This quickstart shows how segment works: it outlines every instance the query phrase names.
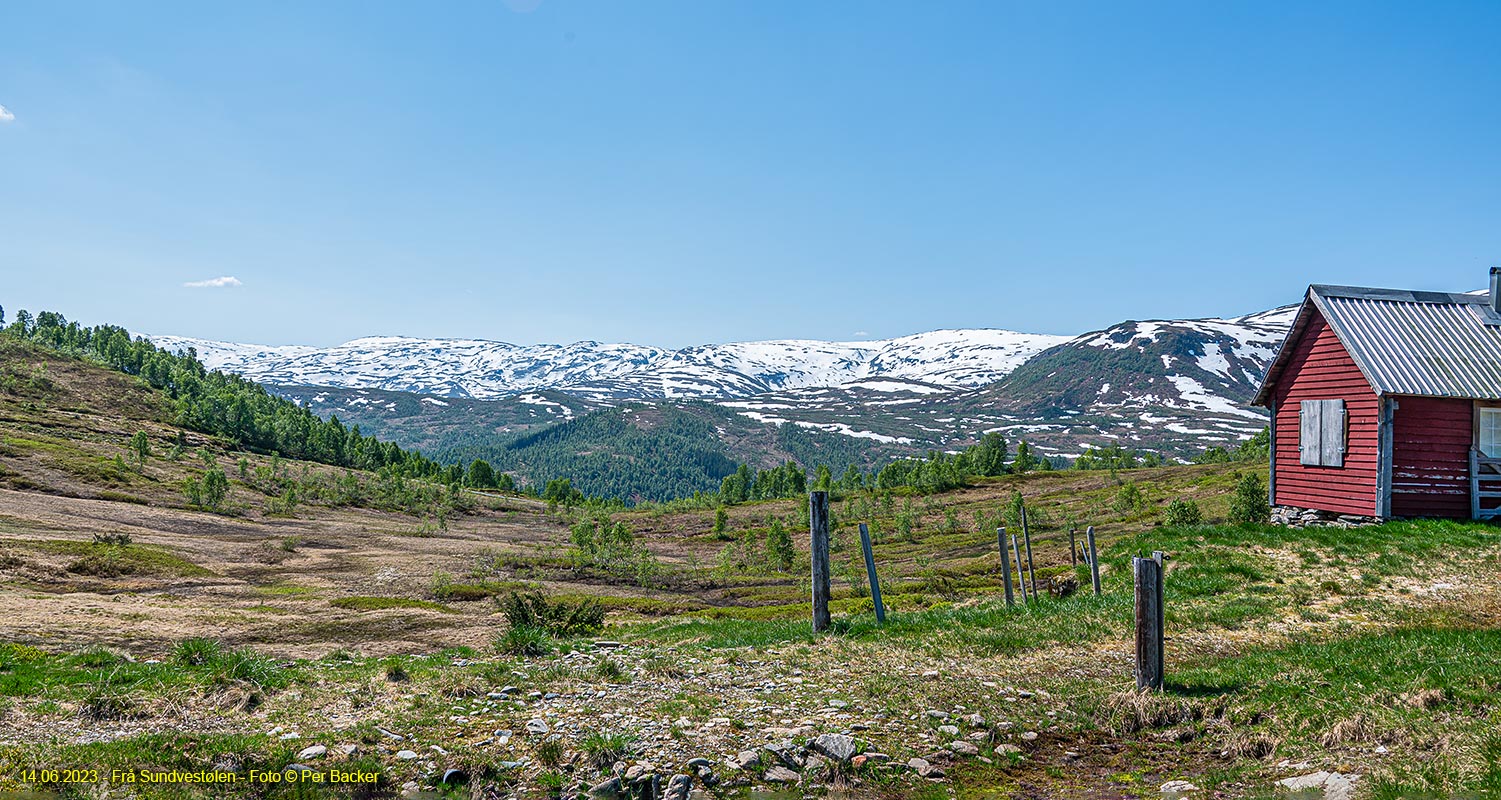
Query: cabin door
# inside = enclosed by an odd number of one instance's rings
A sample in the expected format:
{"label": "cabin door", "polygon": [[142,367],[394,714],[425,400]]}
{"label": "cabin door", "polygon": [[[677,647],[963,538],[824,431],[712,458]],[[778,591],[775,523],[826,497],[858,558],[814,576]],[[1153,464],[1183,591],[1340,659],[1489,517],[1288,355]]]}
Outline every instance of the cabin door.
{"label": "cabin door", "polygon": [[1474,519],[1501,517],[1501,404],[1482,403],[1476,402],[1474,412],[1474,439],[1470,454],[1470,473],[1471,515]]}

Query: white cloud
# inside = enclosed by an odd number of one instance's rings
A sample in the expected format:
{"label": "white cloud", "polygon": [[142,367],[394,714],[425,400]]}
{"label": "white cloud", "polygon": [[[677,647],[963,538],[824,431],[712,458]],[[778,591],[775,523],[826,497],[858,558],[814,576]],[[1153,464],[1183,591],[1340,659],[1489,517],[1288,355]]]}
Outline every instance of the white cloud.
{"label": "white cloud", "polygon": [[15,117],[14,114],[1,104],[0,107],[0,123],[8,123],[14,121]]}
{"label": "white cloud", "polygon": [[224,276],[205,280],[187,282],[183,284],[186,288],[213,288],[241,286],[242,282],[238,278],[231,276]]}
{"label": "white cloud", "polygon": [[861,337],[865,337],[869,336],[869,332],[861,330],[863,331],[855,331],[852,336]]}

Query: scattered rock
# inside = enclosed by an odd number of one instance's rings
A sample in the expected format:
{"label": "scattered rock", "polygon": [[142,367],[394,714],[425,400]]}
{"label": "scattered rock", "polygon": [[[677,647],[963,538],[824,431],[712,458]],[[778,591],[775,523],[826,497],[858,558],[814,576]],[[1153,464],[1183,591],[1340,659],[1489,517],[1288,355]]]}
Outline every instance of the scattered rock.
{"label": "scattered rock", "polygon": [[1166,798],[1177,798],[1187,794],[1200,791],[1200,788],[1191,782],[1184,780],[1170,780],[1161,785],[1160,790],[1161,794]]}
{"label": "scattered rock", "polygon": [[419,756],[415,751],[403,749],[397,752],[396,757],[401,760],[410,760],[415,759]]}
{"label": "scattered rock", "polygon": [[327,748],[322,745],[314,745],[303,749],[298,754],[297,759],[309,759],[321,757],[326,754]]}
{"label": "scattered rock", "polygon": [[822,734],[814,739],[809,745],[810,749],[840,764],[848,763],[858,751],[854,739],[850,736],[839,734]]}
{"label": "scattered rock", "polygon": [[945,775],[943,769],[922,758],[912,758],[907,763],[908,767],[918,774],[920,777],[928,779],[942,779]]}
{"label": "scattered rock", "polygon": [[1038,738],[1038,734],[1034,731],[1027,731],[1022,733],[1020,737],[1023,741],[1032,742]]}
{"label": "scattered rock", "polygon": [[975,745],[971,743],[963,741],[954,741],[947,746],[950,751],[958,755],[967,756],[976,756],[979,752],[979,748]]}
{"label": "scattered rock", "polygon": [[797,773],[780,765],[773,765],[766,770],[764,778],[769,782],[780,783],[795,783],[800,779]]}
{"label": "scattered rock", "polygon": [[663,800],[687,800],[692,787],[692,778],[684,774],[677,774],[670,779],[662,796]]}
{"label": "scattered rock", "polygon": [[1355,785],[1361,779],[1358,774],[1343,774],[1339,772],[1318,771],[1313,773],[1282,779],[1275,784],[1291,794],[1308,793],[1321,789],[1323,800],[1351,800],[1354,796]]}
{"label": "scattered rock", "polygon": [[618,800],[623,797],[622,790],[622,783],[620,778],[614,777],[588,789],[586,796],[592,800]]}
{"label": "scattered rock", "polygon": [[737,753],[734,760],[743,767],[748,767],[756,765],[760,763],[760,755],[758,751],[754,750],[744,750]]}
{"label": "scattered rock", "polygon": [[959,735],[960,730],[957,726],[951,725],[938,726],[938,732],[948,736],[955,736]]}
{"label": "scattered rock", "polygon": [[801,770],[806,763],[804,758],[790,741],[773,742],[765,746],[764,750],[770,753],[784,766],[792,770]]}
{"label": "scattered rock", "polygon": [[549,733],[550,729],[546,722],[540,719],[532,719],[527,722],[524,729],[531,734],[544,735]]}

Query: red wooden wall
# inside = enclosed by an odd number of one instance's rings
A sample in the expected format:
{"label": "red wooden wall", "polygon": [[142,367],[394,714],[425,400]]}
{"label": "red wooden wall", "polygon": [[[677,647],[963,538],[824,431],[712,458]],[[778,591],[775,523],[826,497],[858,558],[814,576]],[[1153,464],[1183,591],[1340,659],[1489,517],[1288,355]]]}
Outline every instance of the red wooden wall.
{"label": "red wooden wall", "polygon": [[1393,516],[1435,516],[1468,518],[1470,514],[1468,462],[1472,438],[1472,401],[1465,399],[1418,397],[1398,397],[1394,418],[1393,435],[1392,512]]}
{"label": "red wooden wall", "polygon": [[[1340,513],[1376,515],[1378,444],[1378,399],[1351,357],[1315,308],[1310,310],[1314,317],[1294,346],[1292,356],[1274,389],[1276,414],[1275,445],[1275,503]],[[1343,467],[1302,466],[1299,455],[1299,402],[1308,399],[1344,399],[1348,421],[1347,450]]]}

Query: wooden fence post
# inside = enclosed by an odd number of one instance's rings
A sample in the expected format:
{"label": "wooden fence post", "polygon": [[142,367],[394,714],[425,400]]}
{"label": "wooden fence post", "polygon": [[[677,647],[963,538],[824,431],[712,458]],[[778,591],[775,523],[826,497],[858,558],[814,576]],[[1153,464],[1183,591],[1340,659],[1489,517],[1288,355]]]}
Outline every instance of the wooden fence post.
{"label": "wooden fence post", "polygon": [[815,633],[824,631],[830,624],[829,602],[830,598],[829,525],[827,492],[815,491],[810,494],[810,544],[812,611],[812,629]]}
{"label": "wooden fence post", "polygon": [[1091,572],[1092,582],[1094,592],[1097,596],[1101,594],[1101,585],[1097,555],[1095,532],[1093,526],[1088,526],[1086,530],[1086,537],[1088,549],[1088,555]]}
{"label": "wooden fence post", "polygon": [[1014,607],[1015,603],[1011,575],[1010,559],[1006,542],[1006,530],[1003,526],[997,528],[998,546],[1002,567],[1005,596],[1007,607]]}
{"label": "wooden fence post", "polygon": [[1015,558],[1018,583],[1022,597],[1022,601],[1024,605],[1028,602],[1028,595],[1025,577],[1023,574],[1023,564],[1021,551],[1015,534],[1011,534],[1011,544]]}
{"label": "wooden fence post", "polygon": [[[1152,560],[1157,564],[1158,570],[1157,593],[1157,622],[1159,641],[1165,641],[1165,591],[1166,575],[1165,562],[1169,556],[1163,551],[1153,551]],[[1158,652],[1158,675],[1165,675],[1163,658],[1165,648],[1159,645]]]}
{"label": "wooden fence post", "polygon": [[1069,531],[1070,537],[1070,552],[1071,566],[1077,566],[1076,528],[1071,527]]}
{"label": "wooden fence post", "polygon": [[1136,658],[1135,677],[1137,689],[1147,689],[1160,690],[1163,685],[1163,638],[1161,605],[1161,569],[1158,563],[1150,558],[1134,557],[1132,562],[1135,579],[1135,632]]}
{"label": "wooden fence post", "polygon": [[1020,514],[1027,559],[1027,568],[1030,580],[1032,596],[1034,600],[1039,597],[1033,559],[1028,523],[1028,519],[1025,505],[1022,505]]}
{"label": "wooden fence post", "polygon": [[875,565],[871,540],[866,523],[859,523],[859,529],[872,600],[878,623],[884,623],[886,615],[882,599],[878,576]]}

